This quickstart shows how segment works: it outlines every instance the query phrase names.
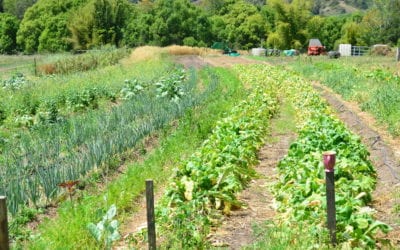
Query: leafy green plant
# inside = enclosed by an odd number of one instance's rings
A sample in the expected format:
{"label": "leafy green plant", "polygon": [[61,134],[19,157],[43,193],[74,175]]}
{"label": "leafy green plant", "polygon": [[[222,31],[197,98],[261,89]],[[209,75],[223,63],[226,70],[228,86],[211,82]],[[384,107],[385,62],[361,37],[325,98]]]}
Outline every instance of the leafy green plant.
{"label": "leafy green plant", "polygon": [[4,89],[15,91],[20,89],[29,83],[29,82],[22,73],[15,73],[10,79],[4,80],[1,83],[0,81],[0,86]]}
{"label": "leafy green plant", "polygon": [[146,87],[145,84],[141,83],[140,83],[138,79],[134,79],[130,80],[125,80],[125,83],[123,87],[120,92],[122,99],[128,100],[126,99],[131,99],[138,94],[144,91]]}
{"label": "leafy green plant", "polygon": [[204,248],[207,244],[205,239],[209,231],[209,228],[222,213],[227,214],[236,207],[240,207],[241,203],[237,199],[236,194],[245,187],[255,174],[252,166],[257,163],[257,151],[263,143],[263,138],[266,134],[269,120],[276,112],[278,105],[276,92],[268,92],[270,83],[257,79],[250,83],[254,87],[247,99],[233,108],[227,117],[218,122],[212,133],[195,154],[194,154],[177,169],[160,207],[158,209],[158,214],[163,231],[167,235],[170,247],[187,248]]}
{"label": "leafy green plant", "polygon": [[117,211],[115,204],[113,204],[106,213],[103,217],[101,221],[96,224],[90,223],[87,225],[89,231],[94,238],[95,238],[97,242],[105,246],[105,249],[111,249],[112,243],[120,239],[120,235],[118,231],[119,223],[117,220],[113,219],[116,215]]}
{"label": "leafy green plant", "polygon": [[367,206],[371,199],[371,193],[375,186],[376,172],[368,158],[369,152],[361,143],[360,138],[349,132],[341,122],[332,116],[328,107],[314,92],[310,84],[297,76],[287,72],[271,70],[270,76],[279,79],[284,79],[282,91],[293,104],[299,117],[299,134],[297,140],[291,144],[288,154],[279,164],[278,168],[281,176],[273,190],[279,205],[279,210],[285,214],[287,220],[302,221],[308,221],[309,225],[317,231],[324,231],[324,220],[326,208],[325,201],[324,174],[321,160],[323,151],[333,150],[337,152],[337,162],[335,170],[335,180],[337,215],[337,235],[340,242],[350,247],[374,248],[376,243],[374,237],[379,230],[386,233],[390,230],[389,226],[374,219],[373,215],[375,211]]}
{"label": "leafy green plant", "polygon": [[180,100],[184,94],[185,94],[182,85],[183,81],[184,82],[186,75],[184,69],[174,71],[170,76],[166,77],[168,78],[163,78],[155,84],[158,95],[157,93],[158,98],[159,97],[165,97],[172,101],[176,102]]}

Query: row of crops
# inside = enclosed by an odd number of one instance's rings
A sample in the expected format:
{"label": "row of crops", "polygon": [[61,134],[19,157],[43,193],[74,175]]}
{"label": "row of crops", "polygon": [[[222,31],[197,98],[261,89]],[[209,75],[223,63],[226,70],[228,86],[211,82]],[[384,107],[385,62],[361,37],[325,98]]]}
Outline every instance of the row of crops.
{"label": "row of crops", "polygon": [[132,147],[145,136],[163,127],[205,99],[213,90],[216,86],[216,82],[207,86],[203,91],[199,91],[196,87],[197,80],[193,71],[188,74],[181,70],[177,70],[154,82],[140,82],[134,79],[127,82],[135,82],[134,85],[126,83],[122,92],[123,102],[109,109],[94,110],[83,115],[74,116],[66,120],[45,126],[37,126],[33,129],[21,132],[18,140],[8,142],[0,157],[0,192],[8,197],[9,210],[13,213],[17,212],[21,206],[32,205],[43,205],[56,196],[59,191],[59,184],[71,180],[78,180],[88,173],[105,165],[116,155]]}
{"label": "row of crops", "polygon": [[246,185],[255,173],[252,167],[257,161],[256,155],[268,128],[268,121],[277,110],[278,104],[277,94],[291,102],[296,111],[296,123],[298,127],[298,138],[290,147],[288,154],[278,165],[279,179],[272,188],[283,223],[288,228],[300,222],[304,224],[317,240],[322,238],[327,244],[326,229],[326,206],[324,172],[322,161],[322,151],[333,150],[337,152],[337,163],[335,171],[337,218],[337,234],[339,243],[345,247],[376,247],[375,235],[379,230],[386,233],[390,230],[389,226],[374,219],[374,209],[368,207],[376,181],[376,172],[368,158],[369,154],[367,150],[361,143],[360,138],[350,132],[332,113],[326,104],[313,89],[310,83],[293,73],[263,65],[240,66],[235,69],[242,81],[255,88],[249,98],[234,109],[231,114],[217,125],[212,134],[192,157],[179,166],[158,210],[163,235],[167,237],[169,246],[185,248],[204,247],[210,227],[223,214],[228,214],[231,209],[241,205],[236,196]]}
{"label": "row of crops", "polygon": [[278,111],[278,101],[276,89],[271,82],[257,82],[249,96],[232,110],[227,117],[218,122],[212,133],[197,151],[177,169],[172,181],[169,186],[158,210],[158,215],[164,235],[168,237],[168,243],[169,247],[182,249],[201,248],[207,244],[205,239],[213,222],[221,213],[228,214],[232,208],[240,207],[241,203],[236,199],[236,194],[244,188],[255,175],[253,167],[257,162],[257,151],[263,144],[263,139],[267,133],[269,120]]}
{"label": "row of crops", "polygon": [[287,220],[302,221],[310,225],[316,234],[324,229],[326,214],[326,201],[324,179],[324,170],[321,160],[323,151],[334,150],[337,154],[337,162],[335,170],[335,174],[337,233],[338,241],[349,247],[358,247],[367,248],[376,247],[376,242],[374,236],[380,230],[387,234],[389,226],[374,219],[375,211],[367,205],[371,200],[371,194],[375,187],[376,181],[376,172],[369,159],[369,153],[358,137],[350,132],[339,120],[332,115],[326,103],[321,100],[308,82],[293,74],[282,70],[268,73],[279,79],[284,79],[284,84],[287,96],[301,116],[301,121],[297,139],[290,147],[288,154],[279,164],[280,179],[274,188],[274,193],[279,204],[279,210],[285,213]]}
{"label": "row of crops", "polygon": [[133,92],[128,82],[133,80],[124,80],[127,78],[133,78],[140,82],[151,83],[154,87],[156,82],[159,80],[161,75],[173,79],[174,76],[180,73],[174,70],[174,65],[168,63],[164,63],[159,66],[159,71],[143,76],[140,71],[151,71],[145,67],[152,67],[154,63],[144,63],[135,68],[128,68],[129,72],[124,68],[120,67],[106,68],[98,71],[94,71],[66,76],[62,75],[58,76],[34,78],[28,78],[22,74],[18,73],[0,82],[0,123],[6,129],[2,129],[1,134],[5,139],[12,136],[10,132],[6,133],[3,131],[14,131],[20,128],[31,128],[39,125],[46,125],[58,122],[78,113],[83,113],[87,111],[100,108],[104,106],[112,105],[126,99],[126,92]]}
{"label": "row of crops", "polygon": [[382,67],[371,69],[363,67],[347,65],[340,61],[336,62],[320,62],[312,64],[299,64],[293,65],[295,69],[306,76],[319,81],[335,91],[346,99],[358,102],[360,107],[363,111],[367,111],[373,114],[379,121],[387,126],[390,133],[395,136],[400,136],[400,77],[387,69]]}

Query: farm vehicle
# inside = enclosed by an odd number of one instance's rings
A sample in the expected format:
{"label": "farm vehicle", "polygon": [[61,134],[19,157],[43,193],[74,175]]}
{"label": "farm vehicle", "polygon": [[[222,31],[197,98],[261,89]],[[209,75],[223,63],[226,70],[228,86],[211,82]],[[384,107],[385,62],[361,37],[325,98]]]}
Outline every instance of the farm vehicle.
{"label": "farm vehicle", "polygon": [[210,47],[213,49],[223,50],[222,51],[222,53],[231,56],[239,56],[240,54],[235,50],[229,47],[229,45],[225,42],[214,42],[214,44]]}
{"label": "farm vehicle", "polygon": [[309,43],[308,50],[307,54],[310,55],[322,55],[326,54],[325,46],[323,46],[319,39],[313,38],[314,39],[310,39]]}

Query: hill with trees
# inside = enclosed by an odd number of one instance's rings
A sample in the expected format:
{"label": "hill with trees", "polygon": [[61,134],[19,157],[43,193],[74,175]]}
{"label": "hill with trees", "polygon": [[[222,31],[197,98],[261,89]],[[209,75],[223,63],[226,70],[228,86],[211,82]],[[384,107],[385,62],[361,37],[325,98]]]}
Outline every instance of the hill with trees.
{"label": "hill with trees", "polygon": [[26,0],[0,0],[0,53],[24,52],[28,54],[40,52],[55,52],[96,48],[104,45],[123,46],[157,45],[162,46],[173,44],[195,46],[210,46],[215,41],[225,41],[238,50],[261,46],[285,49],[292,48],[305,49],[309,38],[318,37],[329,49],[333,49],[340,43],[350,43],[356,45],[371,45],[377,43],[397,44],[400,32],[400,2],[393,0],[332,0],[328,1],[316,0],[205,0],[200,1],[178,0],[142,0],[138,1],[118,0]]}

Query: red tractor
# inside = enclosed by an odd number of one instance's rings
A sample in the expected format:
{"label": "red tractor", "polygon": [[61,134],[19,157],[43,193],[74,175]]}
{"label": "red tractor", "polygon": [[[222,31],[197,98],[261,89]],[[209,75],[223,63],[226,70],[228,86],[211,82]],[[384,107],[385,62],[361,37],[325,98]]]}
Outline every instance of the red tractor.
{"label": "red tractor", "polygon": [[310,39],[308,49],[308,55],[321,55],[326,54],[325,47],[326,46],[323,46],[319,39],[317,39],[313,38],[315,39]]}

